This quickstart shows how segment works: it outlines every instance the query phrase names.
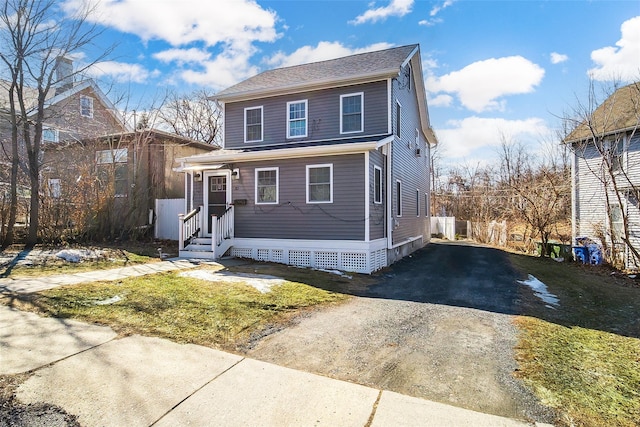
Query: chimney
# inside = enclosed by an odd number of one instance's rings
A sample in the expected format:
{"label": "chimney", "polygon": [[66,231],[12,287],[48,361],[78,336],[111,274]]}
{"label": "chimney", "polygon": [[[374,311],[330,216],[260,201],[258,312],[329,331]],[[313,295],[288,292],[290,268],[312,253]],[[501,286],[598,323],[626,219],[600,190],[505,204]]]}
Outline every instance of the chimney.
{"label": "chimney", "polygon": [[56,95],[72,88],[73,87],[74,79],[72,74],[73,72],[73,62],[71,59],[63,57],[57,57],[55,66],[56,72],[56,80],[57,80],[55,92]]}

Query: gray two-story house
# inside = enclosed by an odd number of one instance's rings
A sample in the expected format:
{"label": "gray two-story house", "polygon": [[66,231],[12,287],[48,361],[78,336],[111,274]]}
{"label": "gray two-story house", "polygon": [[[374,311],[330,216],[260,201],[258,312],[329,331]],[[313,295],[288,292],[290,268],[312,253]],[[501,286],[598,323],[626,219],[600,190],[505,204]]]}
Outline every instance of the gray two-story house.
{"label": "gray two-story house", "polygon": [[214,97],[224,108],[224,141],[222,150],[181,159],[180,171],[185,173],[186,213],[180,220],[180,256],[217,258],[225,254],[294,265],[369,273],[384,267],[423,246],[429,241],[430,160],[429,149],[438,142],[429,122],[419,46],[410,45],[325,61],[266,71],[222,91]]}

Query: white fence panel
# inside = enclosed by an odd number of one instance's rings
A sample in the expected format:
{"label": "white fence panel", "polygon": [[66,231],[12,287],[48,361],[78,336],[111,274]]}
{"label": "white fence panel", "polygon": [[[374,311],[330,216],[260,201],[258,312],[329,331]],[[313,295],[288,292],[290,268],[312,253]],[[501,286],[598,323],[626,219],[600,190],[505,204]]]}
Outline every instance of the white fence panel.
{"label": "white fence panel", "polygon": [[155,239],[172,240],[178,240],[179,229],[178,216],[180,213],[184,213],[185,203],[185,199],[181,198],[182,199],[156,199],[155,206],[155,213],[156,217],[155,228]]}
{"label": "white fence panel", "polygon": [[455,217],[431,217],[431,234],[442,234],[445,239],[451,240],[455,240],[455,233],[456,235],[455,226]]}

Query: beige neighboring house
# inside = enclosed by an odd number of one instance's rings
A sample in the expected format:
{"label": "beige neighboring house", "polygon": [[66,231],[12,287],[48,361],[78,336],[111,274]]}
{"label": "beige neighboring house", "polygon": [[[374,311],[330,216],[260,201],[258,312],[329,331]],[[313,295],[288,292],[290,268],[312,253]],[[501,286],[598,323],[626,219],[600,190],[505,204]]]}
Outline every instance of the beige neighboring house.
{"label": "beige neighboring house", "polygon": [[573,154],[572,163],[572,232],[574,244],[577,238],[585,237],[601,242],[610,254],[612,247],[616,247],[626,268],[638,268],[638,261],[631,250],[623,241],[625,221],[629,232],[629,241],[633,247],[640,249],[640,97],[640,81],[618,89],[597,108],[588,118],[581,123],[565,138],[564,142],[571,145]]}

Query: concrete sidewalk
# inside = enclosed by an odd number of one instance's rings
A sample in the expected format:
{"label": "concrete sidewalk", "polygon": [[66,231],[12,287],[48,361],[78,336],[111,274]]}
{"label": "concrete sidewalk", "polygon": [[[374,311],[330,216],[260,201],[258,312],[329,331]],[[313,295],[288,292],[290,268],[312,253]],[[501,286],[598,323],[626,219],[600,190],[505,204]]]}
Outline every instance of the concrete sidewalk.
{"label": "concrete sidewalk", "polygon": [[[521,427],[533,424],[477,412],[295,370],[192,344],[178,344],[164,339],[133,336],[118,339],[110,328],[68,320],[44,317],[0,305],[0,375],[32,371],[32,376],[18,388],[17,398],[25,404],[43,402],[57,405],[76,416],[81,426],[248,426],[439,426],[490,426]],[[124,274],[136,275],[192,266],[186,262],[173,263],[157,263],[123,269],[66,276],[76,280],[116,280]],[[58,286],[61,280],[48,280],[14,281],[0,285],[15,292],[28,292]]]}

